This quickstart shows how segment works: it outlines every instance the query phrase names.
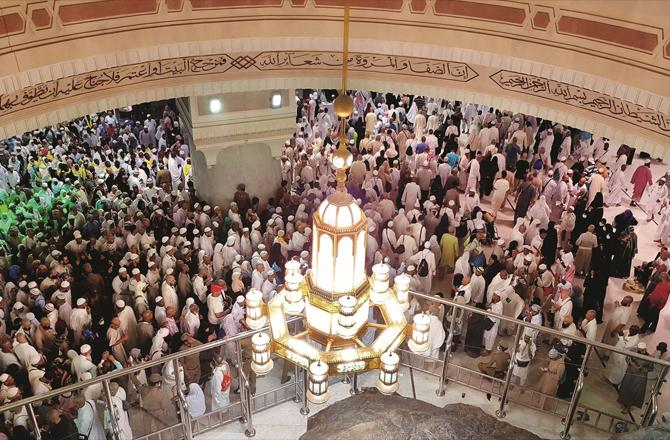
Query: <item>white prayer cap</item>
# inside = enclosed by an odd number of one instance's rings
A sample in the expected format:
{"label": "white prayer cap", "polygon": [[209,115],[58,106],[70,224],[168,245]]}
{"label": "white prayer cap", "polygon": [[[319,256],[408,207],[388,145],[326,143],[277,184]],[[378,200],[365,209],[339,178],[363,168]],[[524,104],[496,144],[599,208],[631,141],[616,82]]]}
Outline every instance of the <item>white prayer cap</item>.
{"label": "white prayer cap", "polygon": [[127,273],[127,268],[125,267],[121,267],[118,272],[119,274],[126,273]]}
{"label": "white prayer cap", "polygon": [[505,240],[502,238],[501,238],[497,241],[497,245],[499,246],[503,246],[505,244]]}
{"label": "white prayer cap", "polygon": [[169,238],[167,236],[163,236],[161,239],[161,243],[164,244],[168,242]]}
{"label": "white prayer cap", "polygon": [[237,296],[236,301],[239,305],[240,304],[244,303],[245,299],[243,295],[238,295],[240,296]]}
{"label": "white prayer cap", "polygon": [[180,230],[176,227],[172,227],[171,229],[171,233],[174,234],[175,234]]}
{"label": "white prayer cap", "polygon": [[158,303],[162,301],[163,301],[163,297],[162,296],[158,296],[155,298],[155,302]]}
{"label": "white prayer cap", "polygon": [[531,255],[528,255],[524,257],[524,261],[527,262],[532,262],[533,259]]}
{"label": "white prayer cap", "polygon": [[560,162],[565,162],[567,159],[567,157],[565,156],[561,156],[559,159]]}
{"label": "white prayer cap", "polygon": [[54,250],[51,252],[51,256],[53,257],[57,257],[61,255],[61,252],[58,250]]}
{"label": "white prayer cap", "polygon": [[179,232],[180,235],[185,235],[187,233],[187,229],[182,227],[183,228],[180,228],[178,232]]}
{"label": "white prayer cap", "polygon": [[61,283],[60,287],[66,289],[70,287],[70,285],[69,281],[65,280]]}
{"label": "white prayer cap", "polygon": [[266,276],[275,275],[274,271],[271,269],[269,269],[265,271],[264,275]]}
{"label": "white prayer cap", "polygon": [[532,304],[530,307],[530,309],[534,312],[539,312],[543,309],[542,308],[539,304]]}
{"label": "white prayer cap", "polygon": [[81,232],[77,230],[73,234],[74,238],[81,238],[82,236]]}
{"label": "white prayer cap", "polygon": [[639,342],[637,345],[637,349],[640,350],[646,350],[647,348],[647,344],[644,342]]}
{"label": "white prayer cap", "polygon": [[125,301],[120,299],[118,300],[117,300],[115,304],[117,308],[123,309],[124,307],[125,309]]}
{"label": "white prayer cap", "polygon": [[155,262],[153,261],[151,261],[148,263],[148,267],[151,268],[155,267]]}
{"label": "white prayer cap", "polygon": [[194,235],[197,235],[201,232],[197,229],[194,229],[193,232]]}
{"label": "white prayer cap", "polygon": [[37,287],[37,283],[34,281],[32,281],[28,283],[28,288],[31,289],[35,288]]}
{"label": "white prayer cap", "polygon": [[414,265],[411,265],[407,266],[407,271],[409,271],[410,272],[415,270],[416,269]]}
{"label": "white prayer cap", "polygon": [[7,398],[11,399],[17,396],[19,392],[19,388],[14,386],[10,387],[9,387],[6,392]]}
{"label": "white prayer cap", "polygon": [[252,224],[252,228],[255,229],[256,229],[260,228],[261,224],[262,223],[258,220],[257,220]]}
{"label": "white prayer cap", "polygon": [[169,331],[167,328],[163,327],[158,330],[157,335],[163,338],[165,338],[169,336]]}
{"label": "white prayer cap", "polygon": [[194,209],[197,209],[201,206],[200,203],[196,202],[194,205]]}
{"label": "white prayer cap", "polygon": [[389,221],[388,223],[388,227],[391,228],[392,228],[394,224],[393,221]]}
{"label": "white prayer cap", "polygon": [[81,346],[80,351],[81,354],[85,354],[90,352],[91,351],[91,347],[89,344],[85,344]]}
{"label": "white prayer cap", "polygon": [[558,288],[561,290],[572,290],[572,286],[571,283],[565,280],[561,280],[558,285]]}
{"label": "white prayer cap", "polygon": [[132,275],[135,275],[140,274],[140,270],[137,268],[133,268],[132,273]]}
{"label": "white prayer cap", "polygon": [[430,247],[430,243],[429,242],[425,242],[424,244],[424,248],[427,249],[431,248]]}
{"label": "white prayer cap", "polygon": [[206,213],[207,212],[211,210],[211,207],[209,205],[205,205],[203,209]]}
{"label": "white prayer cap", "polygon": [[231,246],[235,243],[235,239],[233,235],[229,236],[226,242],[226,245]]}
{"label": "white prayer cap", "polygon": [[61,300],[65,300],[66,298],[64,294],[60,293],[56,294],[56,299]]}
{"label": "white prayer cap", "polygon": [[[204,233],[207,233],[212,231],[213,230],[209,227],[207,227],[204,229]],[[248,231],[248,228],[244,228],[244,230]]]}
{"label": "white prayer cap", "polygon": [[50,312],[55,310],[55,306],[51,303],[47,303],[49,304],[46,304],[44,308],[45,308],[46,311]]}
{"label": "white prayer cap", "polygon": [[423,167],[427,167],[429,166],[429,162],[427,160],[423,162],[422,165]]}
{"label": "white prayer cap", "polygon": [[268,252],[264,250],[262,251],[258,254],[262,257],[267,256],[268,254]]}
{"label": "white prayer cap", "polygon": [[85,304],[86,303],[86,299],[84,298],[79,298],[78,300],[77,298],[76,304],[77,306],[81,306]]}
{"label": "white prayer cap", "polygon": [[433,195],[432,194],[429,198],[429,199],[431,202],[435,202],[436,201],[436,197]]}
{"label": "white prayer cap", "polygon": [[651,160],[649,159],[645,159],[644,164],[650,164],[651,162]]}
{"label": "white prayer cap", "polygon": [[286,146],[290,146],[290,141],[288,140],[286,140],[285,143]]}
{"label": "white prayer cap", "polygon": [[239,254],[235,255],[234,260],[234,261],[238,262],[242,260],[242,255]]}
{"label": "white prayer cap", "polygon": [[174,273],[174,269],[172,268],[168,268],[165,273],[167,274],[165,275],[172,275]]}
{"label": "white prayer cap", "polygon": [[23,289],[24,288],[28,285],[27,281],[23,280],[21,280],[18,285],[19,287],[19,288]]}
{"label": "white prayer cap", "polygon": [[353,139],[352,139],[350,140],[349,141],[349,145],[354,145],[354,143],[355,143]]}
{"label": "white prayer cap", "polygon": [[378,171],[377,170],[373,170],[373,176],[377,176],[378,175]]}
{"label": "white prayer cap", "polygon": [[555,348],[551,348],[548,353],[548,357],[551,359],[555,359],[559,357],[559,353]]}
{"label": "white prayer cap", "polygon": [[30,295],[35,296],[39,296],[41,292],[40,291],[39,289],[35,288],[30,290]]}
{"label": "white prayer cap", "polygon": [[548,269],[547,268],[546,264],[541,264],[538,266],[538,270],[544,271]]}
{"label": "white prayer cap", "polygon": [[174,247],[171,245],[167,245],[166,248],[166,252],[168,253],[174,250]]}
{"label": "white prayer cap", "polygon": [[0,383],[2,383],[6,382],[9,377],[10,376],[6,373],[2,373],[4,374],[0,375]]}
{"label": "white prayer cap", "polygon": [[19,310],[25,307],[24,306],[20,301],[18,301],[14,304],[13,308],[16,310]]}
{"label": "white prayer cap", "polygon": [[309,252],[305,250],[300,253],[300,257],[304,259],[308,257],[309,256]]}
{"label": "white prayer cap", "polygon": [[267,225],[270,226],[274,225],[275,221],[274,223],[274,218],[272,218],[268,220]]}
{"label": "white prayer cap", "polygon": [[278,237],[279,235],[280,237],[285,235],[285,231],[283,230],[279,230],[277,233]]}

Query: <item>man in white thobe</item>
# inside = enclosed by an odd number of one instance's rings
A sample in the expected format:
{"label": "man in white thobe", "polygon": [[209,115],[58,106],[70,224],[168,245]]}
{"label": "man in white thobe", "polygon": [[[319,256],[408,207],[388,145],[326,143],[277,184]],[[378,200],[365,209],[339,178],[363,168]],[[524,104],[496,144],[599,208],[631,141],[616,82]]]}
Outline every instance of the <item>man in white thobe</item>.
{"label": "man in white thobe", "polygon": [[[483,356],[488,356],[492,351],[495,346],[495,343],[498,336],[498,330],[500,319],[496,318],[486,317],[493,322],[493,325],[484,331],[483,340],[485,351],[480,354]],[[503,305],[501,301],[501,292],[493,292],[491,304],[489,306],[488,310],[493,313],[500,315],[503,313]]]}
{"label": "man in white thobe", "polygon": [[654,216],[659,213],[660,209],[664,203],[667,203],[668,189],[665,183],[665,179],[661,178],[657,185],[650,185],[646,188],[640,201],[640,205],[645,211],[647,215],[647,221],[653,220]]}

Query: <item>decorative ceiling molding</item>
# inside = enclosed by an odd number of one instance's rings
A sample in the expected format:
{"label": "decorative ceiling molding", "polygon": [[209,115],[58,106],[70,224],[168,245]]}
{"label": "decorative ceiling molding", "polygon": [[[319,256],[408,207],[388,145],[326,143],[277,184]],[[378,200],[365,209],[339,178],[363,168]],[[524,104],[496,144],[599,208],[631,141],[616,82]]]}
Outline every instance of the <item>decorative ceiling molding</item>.
{"label": "decorative ceiling molding", "polygon": [[536,76],[515,72],[501,70],[490,76],[493,81],[503,89],[552,100],[570,105],[581,109],[585,109],[611,117],[636,126],[641,126],[670,138],[670,115],[665,114],[615,97],[574,85]]}
{"label": "decorative ceiling molding", "polygon": [[[339,77],[339,40],[332,38],[285,37],[230,39],[139,48],[66,62],[27,72],[0,81],[0,139],[36,128],[60,122],[92,112],[154,100],[211,93],[213,89],[199,85],[217,82],[224,88],[244,77],[267,77],[268,89],[278,88],[329,87],[330,77]],[[667,137],[666,132],[635,124],[625,124],[602,108],[590,119],[588,111],[569,108],[570,102],[563,102],[526,90],[523,96],[514,89],[504,90],[489,77],[499,70],[533,76],[585,89],[643,107],[646,112],[670,113],[670,99],[630,86],[568,69],[477,51],[405,42],[351,39],[352,88],[386,91],[385,85],[392,84],[396,92],[417,93],[486,104],[509,110],[532,114],[577,127],[651,151],[660,156],[669,155],[658,136]],[[287,82],[286,77],[309,78],[307,83]],[[520,99],[509,99],[517,93]]]}

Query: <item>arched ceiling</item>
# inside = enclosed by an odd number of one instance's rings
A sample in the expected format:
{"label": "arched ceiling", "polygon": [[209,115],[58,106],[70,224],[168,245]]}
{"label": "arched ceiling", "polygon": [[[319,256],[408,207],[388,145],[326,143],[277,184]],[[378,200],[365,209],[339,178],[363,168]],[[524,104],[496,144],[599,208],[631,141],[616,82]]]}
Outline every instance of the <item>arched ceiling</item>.
{"label": "arched ceiling", "polygon": [[[664,156],[670,133],[670,26],[664,1],[648,0],[613,2],[601,0],[522,1],[446,0],[351,0],[351,87],[432,94],[500,106],[507,109],[531,113],[602,134]],[[342,0],[4,0],[0,9],[0,138],[92,111],[154,99],[266,87],[332,87],[338,83],[341,43]]]}

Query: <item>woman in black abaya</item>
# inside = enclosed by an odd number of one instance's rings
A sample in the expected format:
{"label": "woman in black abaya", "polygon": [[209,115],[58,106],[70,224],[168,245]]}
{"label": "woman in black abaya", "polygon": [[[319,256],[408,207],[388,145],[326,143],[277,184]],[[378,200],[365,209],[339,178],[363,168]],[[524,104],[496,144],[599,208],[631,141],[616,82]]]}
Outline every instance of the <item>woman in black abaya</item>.
{"label": "woman in black abaya", "polygon": [[618,278],[627,278],[631,275],[632,260],[638,251],[637,246],[637,237],[633,226],[629,226],[625,232],[619,237],[619,252],[615,253],[613,266],[612,276]]}
{"label": "woman in black abaya", "polygon": [[547,234],[544,240],[541,248],[541,252],[545,263],[547,267],[551,267],[554,263],[556,259],[556,256],[558,241],[557,233],[554,221],[549,221],[547,229]]}

